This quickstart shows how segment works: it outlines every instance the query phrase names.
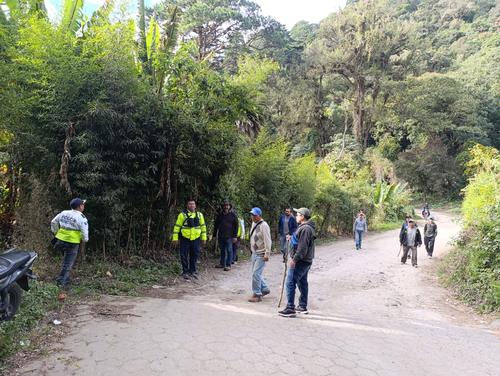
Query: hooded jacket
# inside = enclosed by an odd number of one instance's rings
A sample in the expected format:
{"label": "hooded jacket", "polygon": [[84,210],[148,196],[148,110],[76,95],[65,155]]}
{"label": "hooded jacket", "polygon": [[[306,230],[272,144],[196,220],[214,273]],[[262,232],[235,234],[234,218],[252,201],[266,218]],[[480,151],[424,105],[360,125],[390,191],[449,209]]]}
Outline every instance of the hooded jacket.
{"label": "hooded jacket", "polygon": [[296,263],[299,262],[312,263],[314,258],[315,250],[315,224],[310,221],[299,225],[295,234],[298,243],[296,248],[292,248],[291,253],[291,257]]}
{"label": "hooded jacket", "polygon": [[216,216],[213,235],[215,238],[218,234],[219,239],[238,238],[238,230],[239,224],[237,216],[232,209],[234,209],[230,203],[230,208],[227,214],[222,211]]}

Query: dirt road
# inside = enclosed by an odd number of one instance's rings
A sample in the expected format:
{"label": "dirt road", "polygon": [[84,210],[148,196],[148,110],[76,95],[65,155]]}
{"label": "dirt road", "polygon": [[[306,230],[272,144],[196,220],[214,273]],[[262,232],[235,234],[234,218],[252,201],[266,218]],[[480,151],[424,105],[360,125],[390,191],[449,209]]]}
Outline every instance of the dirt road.
{"label": "dirt road", "polygon": [[174,296],[181,291],[186,293],[176,298],[107,298],[103,301],[122,315],[96,318],[90,306],[81,306],[71,332],[47,357],[33,362],[18,371],[22,375],[271,375],[469,375],[500,375],[500,341],[498,333],[450,299],[448,293],[438,286],[435,276],[436,265],[446,250],[446,244],[459,230],[448,215],[440,214],[438,223],[439,231],[434,259],[428,260],[423,249],[419,248],[419,269],[400,264],[396,256],[398,250],[397,231],[367,235],[362,251],[354,251],[352,240],[344,240],[317,248],[317,256],[310,274],[310,314],[293,319],[278,317],[277,304],[283,266],[280,256],[274,256],[264,270],[272,292],[259,304],[247,303],[250,281],[249,265],[243,262],[229,272],[220,272],[215,280],[185,283],[163,292],[164,296]]}

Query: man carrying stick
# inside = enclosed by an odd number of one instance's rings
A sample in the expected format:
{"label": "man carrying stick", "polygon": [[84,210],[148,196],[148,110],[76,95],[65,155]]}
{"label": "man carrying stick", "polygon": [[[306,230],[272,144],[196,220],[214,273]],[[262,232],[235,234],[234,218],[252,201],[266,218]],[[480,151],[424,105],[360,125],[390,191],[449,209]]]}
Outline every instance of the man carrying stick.
{"label": "man carrying stick", "polygon": [[[284,310],[278,312],[280,316],[287,317],[295,317],[297,312],[307,314],[308,290],[308,284],[307,277],[313,261],[315,250],[315,231],[314,224],[310,221],[311,215],[311,211],[305,207],[298,209],[294,209],[299,226],[294,236],[297,242],[297,246],[292,248],[290,252],[290,259],[288,263],[288,270],[286,279],[287,297],[288,301],[287,306]],[[299,305],[295,308],[295,292],[297,286],[300,292]]]}

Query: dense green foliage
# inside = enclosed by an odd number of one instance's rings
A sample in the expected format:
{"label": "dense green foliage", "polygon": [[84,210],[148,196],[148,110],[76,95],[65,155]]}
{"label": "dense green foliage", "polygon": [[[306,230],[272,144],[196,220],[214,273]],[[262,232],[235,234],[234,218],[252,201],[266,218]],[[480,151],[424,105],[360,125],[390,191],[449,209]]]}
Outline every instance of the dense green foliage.
{"label": "dense green foliage", "polygon": [[485,311],[500,311],[500,155],[497,149],[476,145],[469,150],[466,165],[467,171],[470,176],[469,181],[464,190],[464,200],[462,206],[464,229],[454,251],[448,257],[446,276],[447,282],[454,287],[459,297]]}
{"label": "dense green foliage", "polygon": [[[500,148],[500,7],[496,0],[383,0],[349,1],[344,9],[325,18],[319,25],[301,21],[289,31],[277,21],[263,15],[252,0],[165,0],[149,9],[139,0],[137,20],[132,19],[116,1],[110,0],[91,15],[83,14],[83,0],[63,0],[58,23],[49,20],[42,0],[0,0],[0,229],[2,244],[36,248],[41,256],[35,266],[42,277],[52,276],[58,263],[49,249],[49,220],[75,196],[86,198],[91,232],[87,251],[88,269],[79,269],[81,288],[118,293],[133,293],[138,285],[155,283],[160,275],[177,271],[168,248],[173,220],[188,198],[195,198],[209,225],[222,199],[231,199],[241,214],[258,205],[275,230],[279,212],[286,206],[311,206],[320,235],[351,233],[354,215],[363,208],[371,228],[392,228],[409,211],[415,198],[447,200],[457,198],[468,180],[463,207],[465,231],[451,264],[449,280],[463,297],[489,311],[499,307],[499,237],[498,155],[495,149],[469,147],[476,142]],[[26,297],[22,315],[0,327],[0,356],[18,346],[17,329],[33,327],[53,304],[54,285],[41,282]]]}
{"label": "dense green foliage", "polygon": [[241,213],[259,205],[273,226],[283,206],[311,206],[321,233],[349,233],[355,213],[364,208],[371,225],[397,221],[409,210],[411,191],[427,197],[456,198],[466,180],[459,160],[470,140],[498,146],[500,49],[497,20],[499,10],[494,0],[471,1],[377,0],[349,3],[344,9],[325,18],[319,25],[301,22],[288,31],[276,21],[262,15],[258,6],[250,0],[166,0],[149,9],[139,0],[136,22],[111,0],[91,15],[83,15],[82,0],[64,0],[58,23],[49,21],[41,1],[11,0],[0,10],[0,139],[2,170],[1,220],[4,243],[44,248],[49,235],[45,229],[51,217],[75,195],[88,199],[87,212],[91,226],[90,255],[126,258],[135,255],[159,261],[169,242],[172,220],[190,196],[195,198],[210,222],[222,199],[230,198]]}

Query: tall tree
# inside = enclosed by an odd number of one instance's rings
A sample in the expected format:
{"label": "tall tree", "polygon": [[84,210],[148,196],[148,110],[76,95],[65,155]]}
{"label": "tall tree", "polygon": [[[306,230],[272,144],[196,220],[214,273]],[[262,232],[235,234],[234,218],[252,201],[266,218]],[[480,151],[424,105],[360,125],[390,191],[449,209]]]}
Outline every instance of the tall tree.
{"label": "tall tree", "polygon": [[388,0],[371,0],[351,4],[338,13],[332,14],[322,22],[319,31],[319,37],[309,48],[308,52],[311,57],[312,63],[318,69],[326,74],[334,74],[344,79],[350,89],[348,94],[351,101],[353,132],[360,146],[364,150],[368,145],[372,125],[371,114],[382,88],[384,80],[404,78],[409,69],[409,65],[413,58],[411,47],[411,35],[414,31],[412,23],[397,18],[395,11]]}

